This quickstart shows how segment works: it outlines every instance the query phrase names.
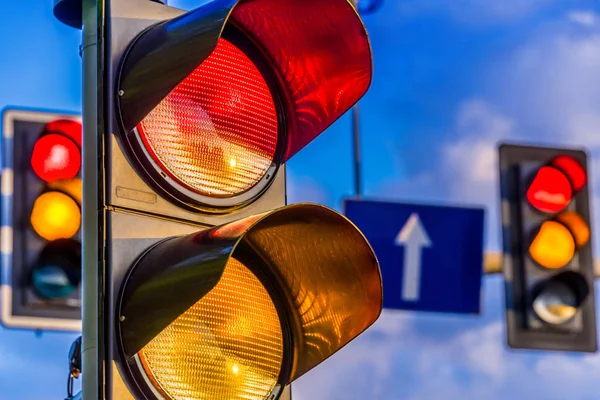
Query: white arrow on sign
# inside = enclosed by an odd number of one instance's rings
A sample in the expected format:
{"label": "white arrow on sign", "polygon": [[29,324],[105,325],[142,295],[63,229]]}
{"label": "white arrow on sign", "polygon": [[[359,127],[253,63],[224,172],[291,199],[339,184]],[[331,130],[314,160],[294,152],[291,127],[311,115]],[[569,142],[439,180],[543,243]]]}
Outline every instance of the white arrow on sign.
{"label": "white arrow on sign", "polygon": [[395,244],[399,246],[404,246],[404,261],[403,280],[402,297],[404,301],[418,301],[420,296],[420,290],[422,262],[422,249],[433,246],[421,222],[417,213],[412,213],[409,218],[395,239]]}

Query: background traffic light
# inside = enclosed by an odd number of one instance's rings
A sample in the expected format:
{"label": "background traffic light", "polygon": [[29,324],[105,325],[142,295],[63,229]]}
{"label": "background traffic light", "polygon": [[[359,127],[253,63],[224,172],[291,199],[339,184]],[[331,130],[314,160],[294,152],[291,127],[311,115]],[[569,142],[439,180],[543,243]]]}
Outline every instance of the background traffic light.
{"label": "background traffic light", "polygon": [[[371,51],[365,28],[350,0],[208,0],[189,12],[147,0],[106,0],[101,8],[94,2],[83,2],[84,36],[84,105],[85,137],[100,139],[84,141],[84,252],[83,389],[85,398],[205,399],[210,398],[277,399],[289,393],[289,384],[346,345],[378,319],[382,304],[381,277],[376,256],[361,232],[341,214],[315,203],[286,206],[285,163],[355,104],[369,88],[372,74]],[[54,12],[67,23],[79,26],[66,1],[58,2]]]}
{"label": "background traffic light", "polygon": [[504,275],[506,283],[506,314],[508,345],[515,348],[593,352],[597,350],[591,220],[586,152],[579,150],[512,145],[506,144],[499,147],[504,253]]}
{"label": "background traffic light", "polygon": [[76,331],[81,329],[81,295],[80,291],[81,271],[81,245],[80,238],[82,189],[80,175],[82,130],[80,116],[37,110],[5,109],[2,115],[2,197],[1,201],[2,285],[2,323],[8,327]]}

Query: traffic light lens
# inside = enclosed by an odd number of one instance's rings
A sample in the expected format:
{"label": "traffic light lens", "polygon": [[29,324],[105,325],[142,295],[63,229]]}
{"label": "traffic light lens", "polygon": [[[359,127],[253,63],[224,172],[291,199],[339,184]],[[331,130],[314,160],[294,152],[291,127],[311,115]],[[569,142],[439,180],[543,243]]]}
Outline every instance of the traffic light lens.
{"label": "traffic light lens", "polygon": [[529,248],[529,253],[533,260],[543,267],[554,269],[563,267],[573,258],[575,251],[575,240],[569,229],[560,223],[555,221],[544,221],[540,227]]}
{"label": "traffic light lens", "polygon": [[34,270],[33,275],[33,285],[36,291],[42,296],[49,299],[59,299],[69,296],[75,289],[66,272],[63,268],[53,265],[47,265]]}
{"label": "traffic light lens", "polygon": [[572,287],[561,281],[556,280],[548,283],[545,286],[536,297],[533,303],[533,308],[538,317],[547,323],[555,325],[563,324],[570,320],[576,314],[578,302],[577,296]]}
{"label": "traffic light lens", "polygon": [[194,193],[215,198],[227,198],[241,194],[259,182],[273,162],[278,140],[278,117],[272,94],[263,76],[248,56],[228,41],[220,39],[213,53],[191,74],[185,79],[152,111],[138,125],[138,133],[146,149],[163,172]]}
{"label": "traffic light lens", "polygon": [[66,194],[54,191],[50,191],[42,194],[35,200],[32,211],[30,221],[35,231],[43,238],[50,241],[63,238],[67,239],[73,237],[79,229],[81,222],[81,213],[79,207],[75,201]]}
{"label": "traffic light lens", "polygon": [[566,226],[574,236],[577,248],[580,248],[586,244],[587,244],[590,238],[590,228],[584,220],[578,213],[570,211],[566,211],[561,213],[556,216],[556,220],[560,222]]}
{"label": "traffic light lens", "polygon": [[60,119],[49,122],[44,128],[44,132],[51,133],[58,133],[68,137],[74,141],[81,149],[82,145],[82,125],[77,121],[65,119]]}
{"label": "traffic light lens", "polygon": [[73,178],[75,179],[66,180],[54,181],[47,184],[47,187],[52,190],[62,192],[68,194],[80,204],[82,204],[82,180],[79,178]]}
{"label": "traffic light lens", "polygon": [[145,371],[166,395],[171,400],[195,399],[265,399],[276,385],[283,358],[283,336],[281,324],[274,304],[266,289],[249,269],[237,260],[230,259],[217,286],[149,342],[139,353]]}
{"label": "traffic light lens", "polygon": [[73,178],[78,174],[81,164],[81,155],[79,149],[74,141],[62,135],[56,134],[48,134],[38,139],[34,146],[31,160],[31,164],[34,171],[41,179],[47,182],[51,182],[57,180],[69,179]]}
{"label": "traffic light lens", "polygon": [[542,212],[549,213],[555,213],[564,209],[570,203],[572,196],[572,190],[570,181],[564,173],[554,167],[544,166],[538,170],[527,191],[527,200],[533,207]]}
{"label": "traffic light lens", "polygon": [[555,166],[565,173],[569,178],[575,192],[580,191],[585,185],[587,181],[587,175],[585,170],[581,164],[576,160],[572,157],[563,155],[557,157],[552,160],[551,164]]}

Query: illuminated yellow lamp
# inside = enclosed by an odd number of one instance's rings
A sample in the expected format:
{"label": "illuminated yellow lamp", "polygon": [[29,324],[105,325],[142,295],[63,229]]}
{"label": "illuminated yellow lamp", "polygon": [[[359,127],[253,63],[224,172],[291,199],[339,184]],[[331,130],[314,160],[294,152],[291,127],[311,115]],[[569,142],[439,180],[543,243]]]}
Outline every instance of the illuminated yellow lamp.
{"label": "illuminated yellow lamp", "polygon": [[59,239],[67,239],[71,238],[76,234],[80,227],[81,221],[81,214],[80,209],[75,200],[64,193],[53,191],[49,191],[39,196],[34,203],[30,219],[31,224],[36,233],[46,240],[51,241]]}
{"label": "illuminated yellow lamp", "polygon": [[544,221],[539,230],[529,247],[529,253],[533,260],[542,266],[551,269],[562,268],[573,258],[575,251],[575,238],[569,229],[564,225],[556,221]]}
{"label": "illuminated yellow lamp", "polygon": [[66,193],[72,197],[80,204],[82,204],[82,182],[81,178],[75,178],[67,180],[59,180],[48,183],[47,187],[50,189],[60,191]]}
{"label": "illuminated yellow lamp", "polygon": [[214,289],[169,325],[146,345],[139,353],[144,370],[156,387],[166,398],[174,400],[191,399],[265,399],[276,385],[283,360],[283,331],[276,308],[269,294],[256,276],[241,262],[231,258],[218,284]]}
{"label": "illuminated yellow lamp", "polygon": [[568,227],[575,239],[576,244],[577,248],[580,248],[586,244],[587,244],[590,238],[590,229],[588,225],[584,220],[578,213],[570,211],[566,211],[557,215],[555,219],[563,224]]}

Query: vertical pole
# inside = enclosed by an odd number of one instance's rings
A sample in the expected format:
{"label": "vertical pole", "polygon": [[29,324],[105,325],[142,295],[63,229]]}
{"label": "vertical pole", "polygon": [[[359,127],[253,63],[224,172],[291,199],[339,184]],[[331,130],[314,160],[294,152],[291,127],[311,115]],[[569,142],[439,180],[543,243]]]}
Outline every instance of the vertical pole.
{"label": "vertical pole", "polygon": [[[359,111],[358,104],[355,104],[352,109],[352,123],[353,147],[354,180],[354,188],[355,198],[361,198],[361,171],[360,142],[360,134]],[[360,0],[351,0],[358,13]]]}
{"label": "vertical pole", "polygon": [[354,166],[354,189],[356,198],[361,198],[361,168],[360,145],[360,130],[359,111],[358,104],[354,104],[352,111],[352,124],[353,144]]}
{"label": "vertical pole", "polygon": [[83,38],[82,54],[83,64],[83,130],[82,173],[83,187],[82,222],[82,299],[82,398],[86,400],[100,400],[104,399],[103,384],[103,366],[102,336],[99,328],[103,327],[101,308],[103,289],[103,267],[99,231],[100,206],[99,201],[102,197],[99,175],[101,151],[100,141],[102,114],[102,85],[100,85],[102,76],[103,48],[101,31],[103,31],[104,0],[82,0]]}

